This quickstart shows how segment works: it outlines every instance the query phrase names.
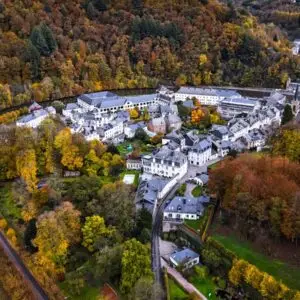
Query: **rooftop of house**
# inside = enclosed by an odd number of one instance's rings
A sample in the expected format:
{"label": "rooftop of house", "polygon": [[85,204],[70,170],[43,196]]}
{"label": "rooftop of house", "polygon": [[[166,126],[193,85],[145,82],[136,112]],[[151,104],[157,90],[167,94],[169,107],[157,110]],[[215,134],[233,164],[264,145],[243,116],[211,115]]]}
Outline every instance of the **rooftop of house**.
{"label": "rooftop of house", "polygon": [[40,110],[36,110],[29,114],[24,116],[18,120],[18,123],[22,123],[25,124],[30,122],[40,117],[47,116],[48,114],[48,112],[47,111],[43,109],[38,109]]}
{"label": "rooftop of house", "polygon": [[173,162],[177,165],[181,166],[182,165],[185,163],[186,163],[187,159],[185,155],[182,153],[178,151],[173,151],[169,149],[163,148],[153,155],[155,159],[158,163],[162,162],[166,164],[167,163],[171,164]]}
{"label": "rooftop of house", "polygon": [[227,126],[221,125],[215,125],[215,123],[212,127],[211,131],[213,132],[217,132],[221,134],[222,135],[226,135],[228,134],[228,130]]}
{"label": "rooftop of house", "polygon": [[253,107],[257,104],[257,100],[255,100],[248,98],[244,97],[241,97],[237,98],[226,98],[221,101],[221,105],[226,105],[230,104],[235,105],[240,105]]}
{"label": "rooftop of house", "polygon": [[175,196],[164,210],[165,213],[172,213],[193,214],[200,214],[204,211],[203,203],[205,203],[209,202],[209,197],[205,196],[197,197],[199,198],[189,197],[185,197]]}
{"label": "rooftop of house", "polygon": [[184,101],[182,105],[188,108],[193,109],[194,107],[194,105],[193,100],[186,100],[188,101]]}
{"label": "rooftop of house", "polygon": [[195,252],[188,248],[186,248],[182,250],[174,253],[169,257],[172,258],[179,266],[179,264],[183,264],[191,260],[199,257],[199,254]]}
{"label": "rooftop of house", "polygon": [[155,94],[142,95],[121,97],[116,94],[111,92],[105,91],[106,92],[101,92],[86,94],[81,95],[78,99],[79,99],[85,102],[90,105],[92,105],[98,108],[107,108],[121,106],[129,102],[133,104],[135,104],[153,101],[156,99],[157,95]]}
{"label": "rooftop of house", "polygon": [[68,103],[65,108],[65,110],[72,110],[77,109],[80,107],[75,103]]}
{"label": "rooftop of house", "polygon": [[203,173],[195,177],[201,180],[204,185],[208,183],[209,179],[209,175],[205,173]]}
{"label": "rooftop of house", "polygon": [[152,204],[154,204],[155,201],[157,197],[157,194],[167,185],[170,180],[166,179],[156,178],[154,178],[147,181],[142,181],[139,186],[138,191],[138,196],[144,200]]}
{"label": "rooftop of house", "polygon": [[208,139],[204,139],[202,140],[191,148],[192,151],[197,152],[203,152],[209,149],[212,145],[211,141],[208,140]]}
{"label": "rooftop of house", "polygon": [[205,88],[187,87],[182,87],[176,92],[179,93],[183,94],[200,95],[216,96],[221,97],[236,97],[238,98],[242,96],[237,92],[233,90],[220,89],[210,88]]}

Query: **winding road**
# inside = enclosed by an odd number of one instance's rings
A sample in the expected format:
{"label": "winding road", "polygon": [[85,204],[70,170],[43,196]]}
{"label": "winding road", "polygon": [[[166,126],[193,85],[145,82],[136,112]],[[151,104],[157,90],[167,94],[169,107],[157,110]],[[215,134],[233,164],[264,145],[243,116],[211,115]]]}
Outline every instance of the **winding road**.
{"label": "winding road", "polygon": [[11,246],[4,235],[0,232],[0,246],[3,250],[6,255],[11,262],[23,278],[32,292],[34,296],[34,299],[41,300],[47,300],[49,299],[47,295],[35,278],[25,265],[17,253]]}

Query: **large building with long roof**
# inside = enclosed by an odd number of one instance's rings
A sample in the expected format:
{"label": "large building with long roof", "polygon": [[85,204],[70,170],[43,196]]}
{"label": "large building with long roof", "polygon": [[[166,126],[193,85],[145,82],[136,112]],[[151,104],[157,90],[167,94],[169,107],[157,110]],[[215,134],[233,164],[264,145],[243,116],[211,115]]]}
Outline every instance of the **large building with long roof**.
{"label": "large building with long roof", "polygon": [[114,93],[105,91],[104,92],[100,92],[88,94],[84,94],[78,97],[77,102],[79,106],[87,111],[92,111],[97,110],[100,114],[109,113],[113,113],[118,111],[127,110],[135,108],[141,109],[147,107],[156,103],[157,99],[157,95],[155,94],[140,95],[136,96],[131,96],[121,97]]}
{"label": "large building with long roof", "polygon": [[203,105],[210,105],[214,106],[218,105],[220,101],[226,98],[240,98],[241,96],[239,93],[233,90],[221,89],[211,88],[207,88],[185,87],[181,87],[174,95],[174,102],[184,101],[195,98],[196,99]]}

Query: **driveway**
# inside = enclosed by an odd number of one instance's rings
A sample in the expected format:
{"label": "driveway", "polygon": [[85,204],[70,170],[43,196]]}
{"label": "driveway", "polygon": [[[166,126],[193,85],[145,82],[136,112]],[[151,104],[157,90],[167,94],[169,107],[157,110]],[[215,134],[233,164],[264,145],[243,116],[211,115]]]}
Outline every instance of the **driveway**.
{"label": "driveway", "polygon": [[192,193],[193,189],[197,186],[196,184],[188,183],[187,184],[185,193],[185,197],[193,197]]}
{"label": "driveway", "polygon": [[177,281],[179,285],[183,287],[183,289],[187,291],[189,294],[193,293],[199,296],[199,299],[207,300],[207,298],[200,292],[189,282],[175,269],[171,267],[163,260],[162,259],[161,265],[166,268],[168,274],[176,280],[174,281]]}

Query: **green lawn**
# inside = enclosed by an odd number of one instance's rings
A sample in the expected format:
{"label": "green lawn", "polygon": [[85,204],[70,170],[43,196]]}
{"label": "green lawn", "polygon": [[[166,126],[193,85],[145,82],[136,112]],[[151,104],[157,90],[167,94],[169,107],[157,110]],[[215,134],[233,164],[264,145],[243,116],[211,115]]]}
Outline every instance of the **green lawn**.
{"label": "green lawn", "polygon": [[261,270],[273,276],[278,280],[280,280],[290,288],[300,290],[300,268],[294,268],[281,261],[272,259],[258,252],[252,248],[250,243],[241,241],[233,236],[225,236],[214,234],[213,238],[219,242],[225,247],[235,253],[239,258],[243,259],[256,266]]}
{"label": "green lawn", "polygon": [[5,186],[1,187],[0,188],[0,212],[3,216],[9,220],[17,221],[20,217],[21,219],[21,210],[16,204],[13,198],[13,196],[11,190],[11,184],[6,184]]}
{"label": "green lawn", "polygon": [[69,300],[96,300],[99,298],[100,294],[100,287],[94,287],[87,285],[84,286],[84,288],[82,288],[80,294],[75,296],[69,294],[65,283],[62,283],[58,285],[60,286],[60,287]]}
{"label": "green lawn", "polygon": [[202,218],[195,220],[185,220],[184,223],[189,227],[197,231],[198,230],[200,229],[201,219]]}
{"label": "green lawn", "polygon": [[202,186],[198,185],[191,191],[193,192],[191,192],[194,197],[200,197],[202,194]]}
{"label": "green lawn", "polygon": [[[215,295],[215,291],[217,287],[216,285],[208,275],[205,279],[201,279],[195,275],[188,280],[204,295],[209,299],[214,299],[216,300],[217,298]],[[208,295],[211,294],[210,296]]]}
{"label": "green lawn", "polygon": [[188,299],[188,295],[173,279],[169,277],[168,282],[169,282],[170,298],[172,300],[183,300]]}

